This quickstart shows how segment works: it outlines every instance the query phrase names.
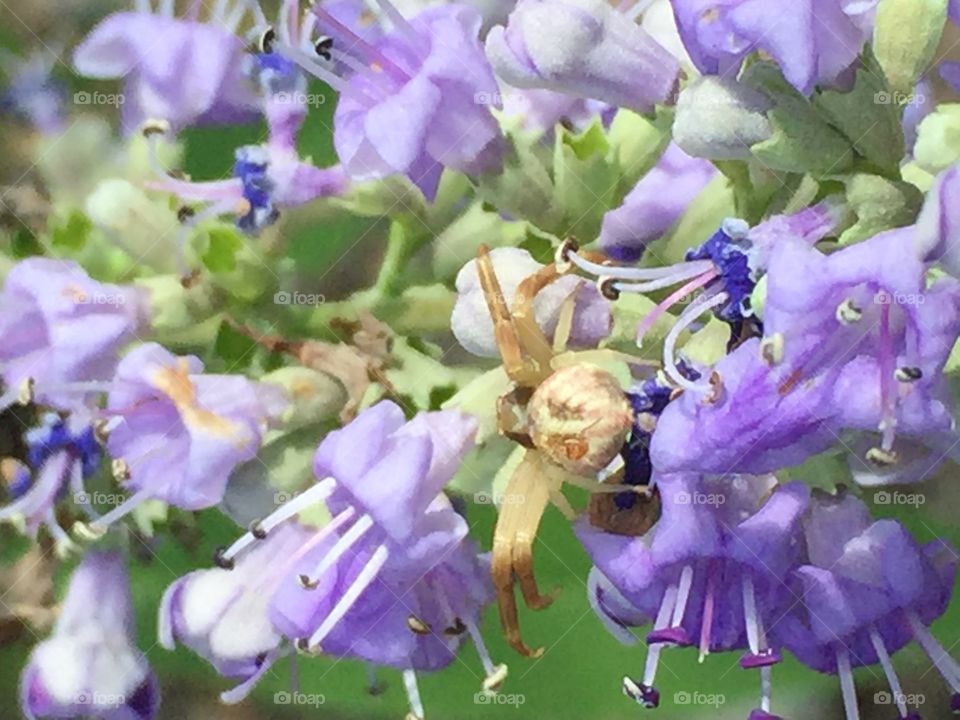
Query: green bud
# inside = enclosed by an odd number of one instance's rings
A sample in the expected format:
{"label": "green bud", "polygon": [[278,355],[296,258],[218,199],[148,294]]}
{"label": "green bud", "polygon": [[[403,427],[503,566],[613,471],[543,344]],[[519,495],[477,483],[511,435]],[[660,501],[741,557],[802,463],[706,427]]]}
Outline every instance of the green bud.
{"label": "green bud", "polygon": [[914,149],[914,157],[917,164],[923,169],[933,174],[937,174],[960,160],[960,104],[942,104],[921,122],[918,128],[918,136]]}
{"label": "green bud", "polygon": [[290,429],[318,423],[335,418],[347,402],[347,393],[339,382],[326,373],[300,366],[292,366],[279,369],[263,376],[260,381],[278,385],[285,390],[290,403],[281,421],[286,429]]}
{"label": "green bud", "polygon": [[874,52],[894,94],[910,95],[919,79],[928,69],[933,59],[947,19],[947,0],[881,0],[876,11],[873,40]]}

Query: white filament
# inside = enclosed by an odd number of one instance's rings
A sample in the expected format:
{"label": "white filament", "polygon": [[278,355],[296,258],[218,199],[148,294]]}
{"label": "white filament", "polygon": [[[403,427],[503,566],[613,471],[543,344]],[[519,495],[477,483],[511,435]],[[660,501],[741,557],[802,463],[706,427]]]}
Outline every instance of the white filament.
{"label": "white filament", "polygon": [[362,594],[376,578],[389,556],[389,550],[384,546],[380,544],[360,573],[331,611],[324,619],[317,631],[312,635],[309,641],[309,647],[318,646],[335,627]]}

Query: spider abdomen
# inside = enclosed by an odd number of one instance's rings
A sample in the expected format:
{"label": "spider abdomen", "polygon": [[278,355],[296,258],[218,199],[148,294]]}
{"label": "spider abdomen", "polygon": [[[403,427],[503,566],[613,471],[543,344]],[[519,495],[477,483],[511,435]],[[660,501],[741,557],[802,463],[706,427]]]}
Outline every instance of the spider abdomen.
{"label": "spider abdomen", "polygon": [[560,369],[543,382],[535,391],[528,406],[528,428],[533,444],[553,462],[574,474],[586,477],[592,476],[609,464],[621,450],[631,428],[632,412],[629,403],[616,379],[609,373],[594,365],[582,364]]}

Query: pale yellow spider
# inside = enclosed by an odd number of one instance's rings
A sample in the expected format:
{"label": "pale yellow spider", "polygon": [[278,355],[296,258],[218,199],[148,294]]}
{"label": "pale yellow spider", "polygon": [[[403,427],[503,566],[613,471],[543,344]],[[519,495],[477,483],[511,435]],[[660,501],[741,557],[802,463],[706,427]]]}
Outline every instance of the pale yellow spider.
{"label": "pale yellow spider", "polygon": [[521,639],[514,588],[515,577],[527,606],[535,611],[546,608],[553,599],[540,593],[533,572],[532,547],[542,515],[551,502],[571,520],[577,516],[561,491],[564,481],[594,493],[643,492],[647,508],[654,506],[643,488],[597,481],[597,474],[616,460],[633,425],[633,412],[617,378],[599,365],[617,360],[636,365],[650,365],[645,361],[610,350],[565,352],[571,330],[575,292],[562,306],[552,346],[534,318],[533,300],[540,291],[572,269],[551,264],[521,282],[509,309],[485,245],[479,247],[477,257],[478,275],[493,323],[495,340],[512,388],[497,400],[497,430],[527,449],[502,493],[494,535],[491,568],[504,635],[512,647],[525,656],[538,657],[544,649],[530,650]]}

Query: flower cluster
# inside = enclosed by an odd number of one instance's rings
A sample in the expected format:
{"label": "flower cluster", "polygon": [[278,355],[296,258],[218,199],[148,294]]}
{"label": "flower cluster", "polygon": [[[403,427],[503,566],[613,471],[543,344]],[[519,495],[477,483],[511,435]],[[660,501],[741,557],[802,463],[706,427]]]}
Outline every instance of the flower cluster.
{"label": "flower cluster", "polygon": [[[788,659],[839,682],[830,717],[861,718],[855,669],[873,665],[900,720],[960,713],[960,666],[930,627],[950,613],[960,536],[920,501],[876,511],[882,497],[954,499],[949,466],[960,459],[955,400],[960,358],[960,120],[956,92],[960,63],[936,55],[939,38],[960,20],[960,2],[905,3],[900,0],[663,0],[611,3],[594,0],[340,0],[212,3],[136,0],[134,7],[99,17],[70,52],[70,79],[41,52],[4,56],[0,110],[22,129],[9,151],[27,170],[0,183],[0,520],[35,550],[73,569],[51,630],[27,602],[4,610],[40,635],[21,674],[20,704],[25,716],[152,720],[159,712],[158,683],[137,643],[133,607],[158,616],[156,645],[174,653],[183,645],[231,683],[221,702],[240,704],[286,665],[293,695],[300,698],[300,662],[352,660],[399,673],[412,720],[426,718],[421,676],[462,665],[477,679],[475,704],[506,703],[507,668],[483,623],[496,612],[506,645],[530,660],[558,650],[525,642],[525,612],[548,610],[557,593],[542,591],[540,521],[556,509],[590,564],[585,604],[616,641],[646,645],[641,664],[621,674],[622,694],[648,710],[670,704],[663,668],[683,648],[759,675],[759,700],[727,714],[761,720],[810,715],[800,692],[773,696],[775,668]],[[943,679],[942,698],[908,693],[926,671]],[[148,552],[163,558],[165,592],[150,596]],[[920,672],[894,655],[914,643],[926,658]],[[575,652],[589,674],[606,638]],[[192,560],[197,544],[212,554],[210,568]],[[590,698],[616,694],[598,677]]]}

